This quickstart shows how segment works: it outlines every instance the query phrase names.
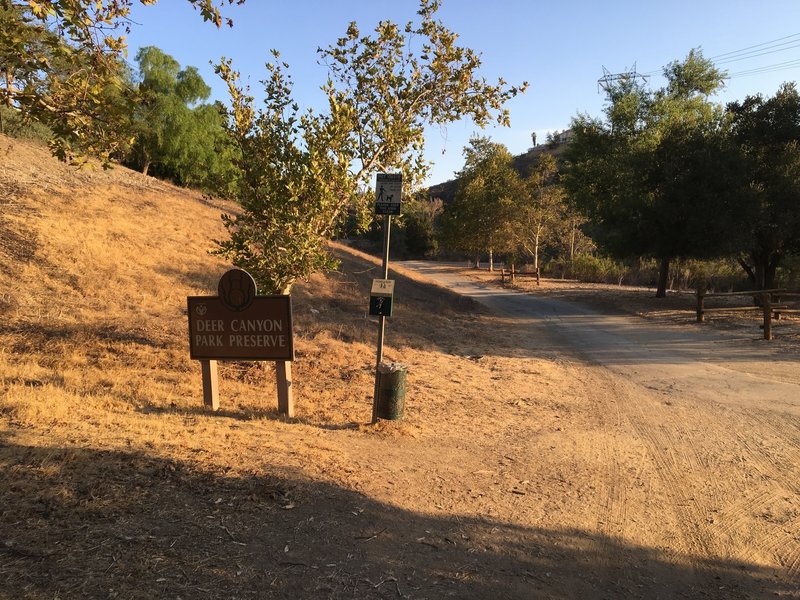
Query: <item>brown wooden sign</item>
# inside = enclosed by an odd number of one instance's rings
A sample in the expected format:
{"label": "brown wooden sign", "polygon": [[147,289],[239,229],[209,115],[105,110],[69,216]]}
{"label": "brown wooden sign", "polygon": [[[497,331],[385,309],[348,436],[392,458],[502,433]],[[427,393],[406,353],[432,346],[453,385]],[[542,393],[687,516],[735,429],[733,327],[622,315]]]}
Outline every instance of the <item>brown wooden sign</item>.
{"label": "brown wooden sign", "polygon": [[294,359],[291,302],[289,295],[273,296],[258,296],[256,282],[250,274],[240,269],[233,269],[222,275],[218,285],[219,296],[187,297],[191,358],[201,362],[204,404],[214,410],[219,409],[218,360],[274,360],[277,383],[278,411],[289,417],[295,416],[292,386],[291,363]]}
{"label": "brown wooden sign", "polygon": [[[190,338],[190,355],[192,359],[231,360],[263,360],[290,361],[294,360],[291,301],[289,296],[252,296],[245,302],[237,301],[241,295],[238,290],[234,296],[236,303],[225,297],[187,297]],[[244,296],[248,295],[249,289],[244,289]]]}

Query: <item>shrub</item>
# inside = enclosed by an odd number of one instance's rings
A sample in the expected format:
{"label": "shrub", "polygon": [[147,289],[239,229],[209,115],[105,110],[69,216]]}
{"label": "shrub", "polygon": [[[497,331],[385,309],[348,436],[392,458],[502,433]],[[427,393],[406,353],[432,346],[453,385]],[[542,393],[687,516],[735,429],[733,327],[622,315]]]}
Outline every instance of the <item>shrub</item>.
{"label": "shrub", "polygon": [[747,289],[750,285],[741,267],[732,259],[698,260],[691,259],[675,261],[671,270],[671,287],[686,290],[692,290],[700,286],[712,291],[729,291]]}
{"label": "shrub", "polygon": [[785,288],[791,291],[800,291],[800,256],[790,255],[783,262],[782,266],[778,268],[776,275],[776,287]]}
{"label": "shrub", "polygon": [[0,106],[0,133],[14,138],[34,140],[46,143],[50,141],[52,137],[52,132],[48,127],[38,121],[27,119],[23,119],[18,111],[4,106]]}
{"label": "shrub", "polygon": [[585,282],[604,283],[615,283],[621,285],[628,274],[628,268],[623,264],[606,257],[602,257],[586,254],[575,256],[572,262],[570,270],[572,278]]}
{"label": "shrub", "polygon": [[[623,284],[646,287],[653,287],[657,284],[658,268],[656,260],[641,258],[623,262],[600,256],[584,254],[575,257],[571,264],[567,259],[549,261],[543,270],[544,274],[551,277],[569,277],[585,282]],[[750,285],[741,268],[734,259],[702,260],[677,260],[672,261],[668,284],[670,290],[692,290],[703,284],[710,290],[715,291],[746,289]],[[800,257],[786,261],[786,268],[779,271],[779,286],[800,289]]]}

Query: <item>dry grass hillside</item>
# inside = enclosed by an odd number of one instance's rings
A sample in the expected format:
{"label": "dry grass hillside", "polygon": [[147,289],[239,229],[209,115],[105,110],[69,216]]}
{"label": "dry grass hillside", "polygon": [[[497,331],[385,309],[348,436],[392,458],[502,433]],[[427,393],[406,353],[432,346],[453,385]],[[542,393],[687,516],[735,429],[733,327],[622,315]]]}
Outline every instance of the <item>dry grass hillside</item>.
{"label": "dry grass hillside", "polygon": [[[396,274],[398,305],[387,329],[386,359],[407,362],[410,371],[405,420],[370,426],[376,330],[365,313],[370,279],[380,275],[375,261],[340,248],[342,270],[297,286],[293,295],[297,359],[294,365],[296,418],[288,421],[277,414],[273,372],[269,363],[221,363],[221,410],[214,414],[203,409],[199,364],[188,359],[186,296],[215,293],[218,278],[230,266],[206,252],[225,233],[218,215],[234,207],[120,168],[77,170],[52,160],[44,148],[0,136],[0,569],[0,598],[155,597],[369,597],[374,584],[398,570],[383,540],[366,544],[386,519],[416,522],[413,535],[423,536],[439,523],[425,514],[434,508],[427,485],[441,493],[441,480],[428,482],[428,474],[464,435],[478,434],[474,411],[489,410],[494,371],[512,362],[510,357],[479,363],[489,344],[504,347],[503,330],[480,322],[479,310],[444,291]],[[472,578],[454,564],[398,586],[418,589]],[[526,354],[510,345],[507,355]]]}
{"label": "dry grass hillside", "polygon": [[[74,417],[77,409],[89,420],[97,407],[121,410],[185,409],[198,406],[197,366],[187,356],[186,296],[215,294],[218,277],[231,266],[207,252],[224,233],[219,213],[236,209],[232,204],[209,199],[124,169],[80,171],[53,161],[42,148],[1,137],[3,161],[0,171],[0,201],[3,207],[0,240],[0,306],[3,316],[4,364],[14,364],[14,373],[3,373],[14,397],[12,414],[38,423],[42,409],[50,416],[59,409]],[[299,285],[294,295],[298,364],[298,419],[319,424],[367,422],[372,408],[361,394],[327,395],[328,375],[338,382],[370,378],[374,353],[374,325],[365,315],[369,281],[379,273],[374,259],[341,248],[343,271]],[[258,363],[222,365],[223,409],[270,416],[273,411],[271,374]],[[389,327],[403,332],[390,334],[401,345],[420,345],[427,328],[411,315],[421,302],[438,315],[470,306],[441,290],[433,292],[407,278],[402,284],[406,308]],[[37,401],[46,394],[48,403]]]}
{"label": "dry grass hillside", "polygon": [[[380,274],[376,260],[336,245],[342,269],[298,285],[293,292],[296,358],[294,372],[296,417],[280,417],[270,363],[221,363],[220,412],[203,408],[199,363],[189,360],[186,296],[214,294],[219,276],[230,267],[206,251],[225,233],[218,215],[235,207],[122,169],[78,171],[54,161],[39,147],[0,136],[0,600],[94,599],[394,598],[731,598],[796,597],[800,556],[769,540],[787,538],[792,521],[739,512],[725,537],[752,529],[763,534],[759,545],[734,544],[734,553],[698,551],[698,544],[682,545],[675,520],[689,510],[672,507],[672,489],[658,475],[665,465],[646,458],[662,437],[642,438],[634,426],[648,413],[681,426],[670,403],[654,396],[636,419],[623,419],[618,395],[627,390],[596,366],[583,364],[532,324],[494,317],[442,289],[396,271],[396,314],[388,321],[386,358],[409,365],[405,420],[370,424],[377,325],[366,315],[369,281]],[[752,507],[771,502],[780,517],[792,501],[760,489]]]}

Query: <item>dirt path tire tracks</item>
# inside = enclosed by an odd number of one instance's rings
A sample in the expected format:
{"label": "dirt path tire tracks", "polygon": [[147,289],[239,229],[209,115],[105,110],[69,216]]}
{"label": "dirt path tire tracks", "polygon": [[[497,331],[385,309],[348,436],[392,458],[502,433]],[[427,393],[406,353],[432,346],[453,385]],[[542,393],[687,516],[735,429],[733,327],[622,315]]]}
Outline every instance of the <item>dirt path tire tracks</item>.
{"label": "dirt path tire tracks", "polygon": [[[690,354],[682,356],[679,342],[668,347],[638,347],[611,333],[610,346],[604,348],[604,326],[593,323],[582,340],[564,333],[590,310],[562,316],[563,301],[541,304],[525,313],[529,297],[498,290],[496,298],[484,284],[475,286],[475,298],[508,315],[517,314],[569,364],[572,376],[581,382],[587,402],[594,402],[599,424],[606,434],[597,449],[602,467],[593,476],[598,495],[594,504],[597,533],[597,554],[604,555],[614,536],[657,549],[672,561],[689,565],[698,578],[723,580],[730,564],[746,570],[757,564],[771,568],[775,578],[790,587],[800,579],[800,431],[792,382],[785,379],[786,356],[780,369],[770,370],[763,356],[742,357],[743,343],[710,338],[706,343],[736,353],[731,369],[714,354],[704,355],[702,338],[694,338]],[[451,270],[438,278],[435,267],[421,270],[462,293],[470,294],[470,284]],[[658,339],[664,330],[650,322],[651,333],[634,323],[635,337]],[[635,488],[644,481],[646,494]],[[640,465],[630,459],[640,453]],[[715,389],[723,394],[715,401]],[[647,378],[656,375],[654,383]]]}
{"label": "dirt path tire tracks", "polygon": [[[597,504],[598,529],[608,536],[649,541],[652,545],[668,547],[675,561],[689,563],[702,578],[714,577],[724,580],[724,574],[714,569],[713,561],[722,560],[740,563],[745,570],[747,563],[770,563],[776,566],[776,578],[795,584],[800,577],[800,513],[795,509],[800,493],[800,452],[797,447],[798,432],[793,418],[778,419],[768,411],[695,402],[691,399],[665,400],[662,394],[625,379],[601,365],[584,362],[576,354],[573,375],[580,378],[588,400],[597,402],[598,414],[604,413],[603,426],[618,434],[608,437],[613,443],[600,447],[606,467],[597,477],[604,482],[604,499]],[[636,441],[647,449],[642,471],[651,479],[652,503],[666,520],[665,510],[674,515],[667,521],[679,531],[677,538],[668,542],[666,528],[655,527],[647,534],[631,522],[628,491],[631,480],[624,472],[629,463],[624,456],[632,441],[623,439],[625,430],[632,430]],[[783,508],[779,523],[754,523],[773,513],[776,506]],[[718,446],[725,446],[726,455],[739,457],[738,465],[730,461],[722,472],[719,464],[724,461]],[[758,481],[748,486],[742,485],[750,470],[758,473]],[[601,555],[605,554],[608,538],[602,537],[597,551]],[[686,420],[686,411],[696,415],[693,423]],[[684,405],[682,411],[672,410],[677,402]]]}

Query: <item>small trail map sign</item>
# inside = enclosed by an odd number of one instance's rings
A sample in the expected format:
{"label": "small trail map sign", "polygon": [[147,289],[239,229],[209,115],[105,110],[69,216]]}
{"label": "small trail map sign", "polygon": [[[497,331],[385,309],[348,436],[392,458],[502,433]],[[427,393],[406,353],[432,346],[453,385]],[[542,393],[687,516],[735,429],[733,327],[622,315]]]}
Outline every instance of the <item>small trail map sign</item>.
{"label": "small trail map sign", "polygon": [[402,179],[402,174],[386,174],[382,173],[377,175],[376,180],[376,198],[375,215],[401,215],[401,209]]}

